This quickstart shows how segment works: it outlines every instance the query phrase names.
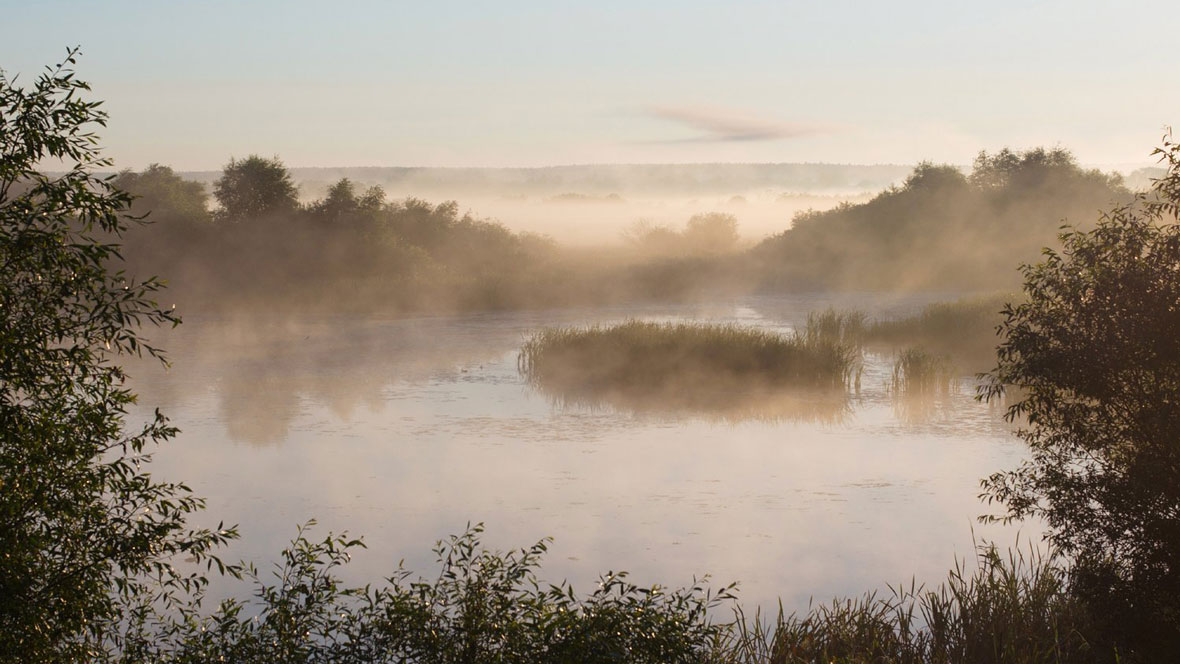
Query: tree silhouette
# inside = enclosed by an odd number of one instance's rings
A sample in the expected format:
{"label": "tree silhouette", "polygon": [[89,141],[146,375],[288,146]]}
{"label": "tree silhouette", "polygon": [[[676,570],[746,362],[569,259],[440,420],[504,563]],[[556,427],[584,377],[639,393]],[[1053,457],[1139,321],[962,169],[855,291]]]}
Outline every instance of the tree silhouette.
{"label": "tree silhouette", "polygon": [[1041,517],[1047,521],[1051,542],[1074,560],[1077,590],[1091,599],[1108,638],[1150,661],[1165,661],[1180,651],[1180,334],[1180,155],[1180,146],[1165,140],[1161,153],[1169,169],[1150,191],[1106,214],[1091,232],[1072,230],[1061,235],[1062,250],[1046,250],[1043,261],[1023,268],[1027,303],[1006,307],[997,362],[983,395],[992,399],[1015,387],[1019,396],[1008,412],[1009,419],[1025,423],[1017,433],[1029,445],[1031,457],[1017,470],[994,474],[984,482],[985,497],[1008,508],[1003,518]]}
{"label": "tree silhouette", "polygon": [[254,154],[242,160],[233,159],[224,167],[222,176],[214,183],[214,196],[221,208],[219,215],[223,221],[236,222],[275,216],[293,212],[298,208],[297,188],[287,169],[277,157],[267,159]]}
{"label": "tree silhouette", "polygon": [[[204,585],[200,570],[179,571],[172,565],[184,556],[202,563],[233,532],[189,529],[185,517],[203,505],[184,485],[157,481],[143,467],[152,446],[176,433],[159,412],[143,427],[127,428],[123,419],[135,399],[115,358],[125,353],[160,355],[140,334],[140,324],[175,324],[179,320],[152,300],[160,285],[156,280],[133,281],[114,268],[132,197],[96,173],[112,165],[99,155],[94,127],[105,126],[106,114],[84,96],[90,88],[70,71],[77,50],[70,50],[64,64],[47,69],[30,88],[15,87],[0,73],[0,352],[0,660],[27,662],[102,661],[126,645],[124,628],[146,616],[151,607],[170,608],[177,594]],[[65,174],[49,175],[36,169],[44,163],[65,163]]]}

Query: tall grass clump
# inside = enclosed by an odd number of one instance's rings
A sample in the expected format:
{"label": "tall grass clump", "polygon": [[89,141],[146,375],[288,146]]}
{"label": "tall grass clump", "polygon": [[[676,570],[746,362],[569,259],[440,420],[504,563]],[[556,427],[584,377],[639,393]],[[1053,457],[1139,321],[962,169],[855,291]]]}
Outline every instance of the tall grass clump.
{"label": "tall grass clump", "polygon": [[804,331],[789,335],[733,325],[628,321],[619,325],[542,330],[524,343],[518,358],[518,369],[530,384],[564,403],[605,403],[640,408],[692,408],[713,409],[734,407],[752,398],[765,399],[805,393],[844,397],[859,373],[859,349],[832,336]]}
{"label": "tall grass clump", "polygon": [[949,302],[939,302],[928,305],[917,315],[896,320],[875,321],[865,326],[864,339],[866,343],[896,347],[905,346],[919,347],[930,353],[947,356],[954,359],[959,364],[973,370],[982,370],[991,366],[995,359],[995,348],[998,342],[996,332],[1002,319],[1002,310],[1005,304],[1014,300],[1015,296],[1004,293],[966,298]]}
{"label": "tall grass clump", "polygon": [[890,390],[895,412],[903,422],[919,423],[929,419],[937,412],[939,402],[945,400],[956,388],[957,372],[949,357],[933,354],[918,348],[908,348],[898,353],[893,367]]}
{"label": "tall grass clump", "polygon": [[730,661],[752,664],[785,664],[823,662],[886,662],[900,664],[1052,663],[1102,661],[1083,637],[1088,625],[1087,611],[1070,592],[1067,572],[1050,558],[1032,549],[1011,551],[1005,556],[991,546],[979,547],[977,565],[973,570],[958,562],[943,583],[931,590],[915,585],[892,587],[888,595],[869,594],[812,608],[804,614],[779,615],[772,624],[764,624],[759,615],[749,620],[739,611],[729,647]]}
{"label": "tall grass clump", "polygon": [[839,343],[856,350],[864,343],[868,326],[868,317],[861,311],[840,311],[830,308],[823,311],[809,313],[806,325],[802,333],[807,340],[814,342],[830,341]]}
{"label": "tall grass clump", "polygon": [[907,348],[899,353],[893,367],[891,383],[892,392],[897,396],[920,397],[931,397],[935,395],[945,395],[953,389],[956,373],[954,366],[948,357],[934,354],[920,348]]}

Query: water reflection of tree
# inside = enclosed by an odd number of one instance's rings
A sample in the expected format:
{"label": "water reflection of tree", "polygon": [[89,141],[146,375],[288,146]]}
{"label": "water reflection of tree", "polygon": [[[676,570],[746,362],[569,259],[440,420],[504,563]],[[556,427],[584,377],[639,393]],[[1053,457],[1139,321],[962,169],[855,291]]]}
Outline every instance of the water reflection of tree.
{"label": "water reflection of tree", "polygon": [[497,358],[517,343],[519,336],[514,329],[486,329],[477,324],[457,325],[453,320],[440,318],[414,321],[330,320],[261,324],[257,321],[189,322],[173,335],[185,338],[167,340],[169,347],[182,350],[172,356],[173,368],[166,374],[145,367],[134,373],[142,393],[161,396],[179,406],[209,392],[215,393],[219,416],[233,440],[259,445],[274,445],[287,439],[292,423],[309,403],[323,405],[338,419],[349,420],[361,408],[378,411],[384,406],[383,390],[392,384],[458,375],[463,368]]}
{"label": "water reflection of tree", "polygon": [[220,412],[230,439],[260,445],[280,444],[287,437],[290,423],[298,413],[298,392],[295,384],[281,375],[267,374],[264,369],[252,376],[248,370],[238,372],[223,379],[218,390]]}

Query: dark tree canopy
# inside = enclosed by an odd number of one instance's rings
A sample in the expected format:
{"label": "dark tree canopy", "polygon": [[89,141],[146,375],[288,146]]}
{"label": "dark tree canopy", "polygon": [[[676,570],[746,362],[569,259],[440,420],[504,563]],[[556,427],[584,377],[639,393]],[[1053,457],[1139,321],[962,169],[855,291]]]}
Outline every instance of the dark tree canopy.
{"label": "dark tree canopy", "polygon": [[349,178],[343,178],[329,187],[326,197],[311,204],[308,209],[311,215],[320,221],[331,224],[372,223],[375,217],[381,210],[385,203],[385,191],[379,186],[373,185],[358,195],[356,185]]}
{"label": "dark tree canopy", "polygon": [[1018,433],[1030,446],[1031,458],[1017,470],[995,474],[985,481],[986,497],[1007,507],[1007,517],[1040,517],[1046,519],[1052,543],[1075,560],[1079,586],[1112,621],[1112,639],[1126,641],[1151,657],[1180,650],[1180,225],[1180,145],[1166,141],[1161,153],[1168,169],[1149,192],[1103,216],[1094,230],[1064,232],[1061,250],[1045,250],[1042,262],[1024,267],[1026,303],[1005,309],[998,366],[991,374],[984,396],[995,397],[1009,389],[1016,396],[1008,417],[1024,423]]}
{"label": "dark tree canopy", "polygon": [[221,208],[221,216],[225,221],[237,222],[290,213],[298,208],[297,188],[289,172],[278,158],[266,159],[255,154],[240,160],[233,159],[224,167],[222,176],[214,183],[214,196]]}

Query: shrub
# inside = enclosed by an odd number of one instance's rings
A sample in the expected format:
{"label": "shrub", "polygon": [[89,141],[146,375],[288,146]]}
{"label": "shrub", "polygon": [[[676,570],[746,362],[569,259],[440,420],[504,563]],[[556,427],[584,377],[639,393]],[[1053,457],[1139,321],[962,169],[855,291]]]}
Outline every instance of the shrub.
{"label": "shrub", "polygon": [[223,602],[209,617],[190,612],[181,619],[163,623],[138,641],[135,657],[144,661],[268,663],[289,662],[465,664],[470,663],[685,663],[718,661],[728,626],[713,622],[710,614],[732,599],[732,585],[713,594],[698,584],[686,589],[635,586],[623,573],[607,573],[592,594],[581,597],[568,584],[545,585],[535,577],[547,542],[509,553],[490,552],[480,545],[481,525],[439,543],[435,551],[440,565],[437,577],[417,580],[401,568],[380,587],[344,587],[336,574],[360,541],[330,535],[319,541],[310,540],[302,528],[269,580],[251,569],[247,575],[255,587],[252,600]]}
{"label": "shrub", "polygon": [[997,362],[982,395],[994,399],[1015,386],[1022,396],[1008,408],[1009,419],[1024,418],[1018,434],[1029,446],[1030,458],[1018,469],[994,474],[983,483],[984,497],[1007,508],[998,518],[1040,517],[1048,523],[1051,542],[1074,560],[1079,590],[1090,599],[1105,625],[1105,638],[1120,645],[1125,657],[1134,653],[1148,661],[1159,661],[1180,651],[1180,355],[1180,167],[1180,146],[1166,139],[1160,150],[1168,173],[1131,204],[1114,208],[1089,232],[1070,230],[1061,235],[1062,250],[1045,250],[1043,262],[1024,267],[1026,303],[1005,307]]}
{"label": "shrub", "polygon": [[[129,223],[125,216],[132,199],[94,172],[111,165],[98,154],[93,129],[107,120],[98,103],[83,99],[89,86],[73,77],[74,50],[61,65],[46,70],[28,89],[15,86],[0,74],[0,327],[0,652],[21,662],[101,661],[120,649],[122,626],[154,607],[168,607],[180,595],[205,583],[199,571],[180,572],[171,565],[174,556],[190,557],[208,566],[221,563],[210,555],[233,531],[190,529],[185,517],[203,505],[184,485],[155,481],[142,466],[150,458],[149,446],[172,437],[175,431],[159,413],[145,427],[127,430],[123,417],[136,396],[123,386],[124,374],[112,359],[121,353],[161,354],[140,337],[140,324],[176,324],[173,312],[159,308],[151,297],[160,285],[156,280],[134,281],[110,267],[119,257],[118,239]],[[66,173],[51,177],[36,169],[49,160],[65,162]]]}

